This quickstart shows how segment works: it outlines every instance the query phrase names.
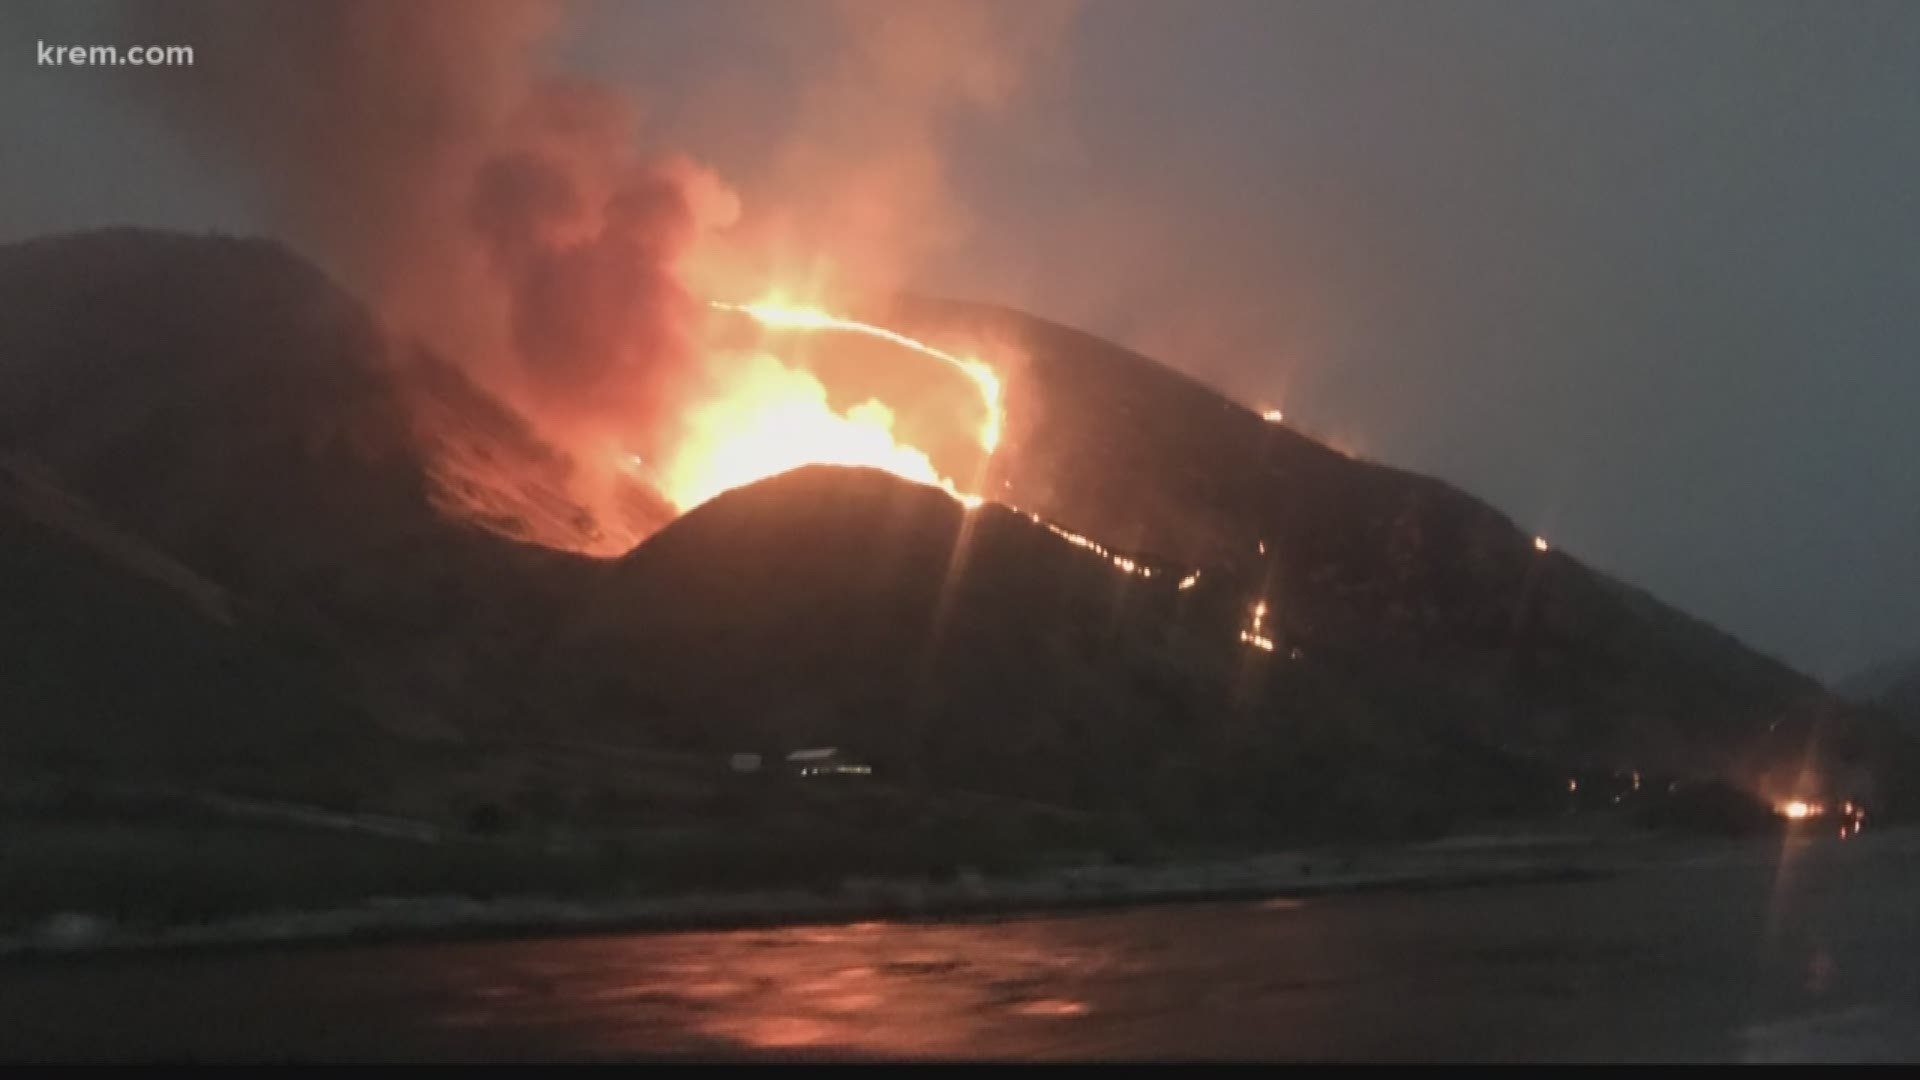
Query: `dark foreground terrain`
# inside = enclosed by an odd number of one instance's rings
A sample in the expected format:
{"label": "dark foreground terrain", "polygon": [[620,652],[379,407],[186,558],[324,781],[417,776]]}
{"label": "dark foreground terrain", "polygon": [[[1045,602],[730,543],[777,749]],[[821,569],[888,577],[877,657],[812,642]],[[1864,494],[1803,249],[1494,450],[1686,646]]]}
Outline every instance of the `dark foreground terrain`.
{"label": "dark foreground terrain", "polygon": [[1227,1058],[1862,1060],[1911,1058],[1920,1053],[1920,971],[1909,962],[1920,942],[1920,835],[1892,830],[1848,840],[1711,842],[1589,882],[1149,908],[1061,917],[458,943],[20,959],[0,967],[0,1055],[10,1059],[189,1058],[597,1059],[646,1057]]}

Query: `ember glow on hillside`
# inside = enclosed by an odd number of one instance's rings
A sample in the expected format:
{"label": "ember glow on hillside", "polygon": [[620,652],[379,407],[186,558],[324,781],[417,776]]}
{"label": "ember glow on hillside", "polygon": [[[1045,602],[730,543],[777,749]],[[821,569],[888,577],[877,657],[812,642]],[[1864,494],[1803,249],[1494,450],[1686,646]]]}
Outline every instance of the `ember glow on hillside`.
{"label": "ember glow on hillside", "polygon": [[1249,627],[1241,631],[1239,637],[1241,642],[1255,648],[1268,652],[1274,651],[1275,643],[1264,631],[1264,623],[1267,613],[1267,605],[1264,599],[1256,602],[1251,611]]}
{"label": "ember glow on hillside", "polygon": [[[1102,559],[1108,561],[1118,570],[1127,574],[1135,574],[1147,578],[1154,577],[1154,568],[1130,556],[1115,553],[1091,538],[1047,521],[1036,514],[1029,513],[1029,518],[1036,524],[1041,525],[1054,535],[1074,546],[1091,552]],[[1198,575],[1197,570],[1181,581],[1180,589],[1188,588]]]}

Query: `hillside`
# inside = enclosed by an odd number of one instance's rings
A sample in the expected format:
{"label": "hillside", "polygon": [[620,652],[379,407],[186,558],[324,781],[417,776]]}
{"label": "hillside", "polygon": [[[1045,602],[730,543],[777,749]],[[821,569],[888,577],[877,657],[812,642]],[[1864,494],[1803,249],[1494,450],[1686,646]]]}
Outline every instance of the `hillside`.
{"label": "hillside", "polygon": [[1885,707],[1914,724],[1920,724],[1920,670],[1916,670],[1889,687],[1878,699]]}
{"label": "hillside", "polygon": [[1832,703],[1817,682],[1559,551],[1536,552],[1532,536],[1495,509],[1437,479],[1346,456],[1153,361],[1080,332],[1007,310],[920,299],[901,302],[886,315],[935,340],[1001,342],[1026,359],[1008,386],[1008,436],[989,489],[1049,519],[1129,549],[1154,552],[1268,599],[1284,637],[1318,655],[1340,654],[1359,666],[1397,671],[1461,702],[1462,722],[1506,747],[1628,767],[1653,761],[1694,770],[1732,768],[1780,720],[1804,742],[1804,720]]}
{"label": "hillside", "polygon": [[[719,754],[832,741],[855,747],[913,783],[1223,828],[1266,821],[1381,830],[1539,805],[1571,772],[1732,773],[1761,786],[1793,786],[1809,754],[1839,775],[1884,766],[1895,754],[1811,680],[1557,551],[1541,552],[1504,515],[1442,482],[1341,455],[1142,356],[1018,313],[931,301],[905,301],[894,315],[926,337],[984,335],[1015,343],[1026,362],[1008,374],[1008,435],[989,487],[1015,506],[964,511],[941,493],[859,470],[805,469],[727,494],[674,522],[619,560],[590,560],[537,542],[591,549],[633,522],[598,522],[563,497],[567,461],[449,365],[394,343],[359,304],[294,255],[268,243],[118,230],[0,247],[0,448],[9,468],[15,565],[54,567],[20,584],[22,641],[67,609],[124,597],[184,655],[156,664],[143,636],[44,639],[68,670],[20,729],[54,723],[91,671],[246,673],[229,698],[193,697],[222,679],[145,683],[143,708],[98,707],[134,746],[269,711],[301,718],[326,701],[394,736],[485,742],[507,755],[550,743]],[[1044,521],[1087,534],[1164,572],[1144,579],[1063,541]],[[1255,602],[1266,601],[1271,654],[1239,640]],[[485,507],[487,529],[446,508]],[[295,686],[301,704],[279,707],[270,693]],[[636,522],[661,509],[635,499]]]}
{"label": "hillside", "polygon": [[1441,804],[1487,811],[1541,800],[1554,781],[1469,743],[1403,723],[1354,687],[1341,668],[1251,649],[1237,637],[1248,616],[1241,595],[1205,583],[1182,590],[1177,574],[1131,575],[1016,512],[990,504],[969,512],[940,492],[878,472],[818,466],[731,491],[690,513],[619,562],[586,605],[554,636],[541,681],[558,689],[564,713],[591,715],[659,744],[712,754],[839,745],[908,780],[1229,831],[1260,818],[1327,827],[1405,828],[1417,813],[1441,821]]}
{"label": "hillside", "polygon": [[[591,565],[588,560],[511,542],[442,514],[428,443],[453,427],[424,428],[417,418],[447,414],[416,408],[418,387],[429,386],[463,418],[512,431],[477,390],[394,346],[365,308],[304,261],[271,242],[108,229],[0,248],[0,453],[88,506],[103,522],[247,605],[261,622],[302,640],[343,688],[404,727],[440,730],[484,720],[499,688],[485,681],[525,628],[548,616]],[[496,455],[516,450],[512,438],[492,437]]]}
{"label": "hillside", "polygon": [[1842,684],[1838,690],[1853,700],[1883,709],[1913,732],[1920,732],[1920,658],[1909,657],[1881,663],[1859,673]]}
{"label": "hillside", "polygon": [[299,643],[276,636],[228,593],[145,544],[99,520],[88,508],[14,467],[0,468],[0,650],[7,656],[9,676],[0,687],[0,781],[34,780],[47,771],[119,783],[163,784],[185,776],[226,789],[330,803],[349,803],[386,782],[391,739],[363,706],[341,693],[324,668],[302,659]]}

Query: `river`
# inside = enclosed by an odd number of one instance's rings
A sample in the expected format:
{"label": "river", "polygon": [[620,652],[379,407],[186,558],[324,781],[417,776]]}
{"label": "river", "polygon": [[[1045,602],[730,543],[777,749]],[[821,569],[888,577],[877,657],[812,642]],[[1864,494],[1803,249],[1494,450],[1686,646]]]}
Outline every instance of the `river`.
{"label": "river", "polygon": [[1920,837],[1891,832],[1801,845],[1721,845],[1588,881],[1263,901],[1170,905],[1041,917],[471,941],[139,952],[81,957],[19,957],[0,963],[0,1055],[9,1059],[488,1060],[679,1058],[1634,1060],[1914,1059],[1920,1046]]}

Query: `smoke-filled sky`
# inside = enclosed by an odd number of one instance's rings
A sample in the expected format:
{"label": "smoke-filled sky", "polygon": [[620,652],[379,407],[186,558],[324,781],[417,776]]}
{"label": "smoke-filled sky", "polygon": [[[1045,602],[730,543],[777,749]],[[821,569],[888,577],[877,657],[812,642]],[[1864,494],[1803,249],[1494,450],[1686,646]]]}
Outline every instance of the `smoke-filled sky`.
{"label": "smoke-filled sky", "polygon": [[[140,16],[141,42],[196,45],[195,69],[37,69],[35,42],[127,44],[127,9],[103,3],[9,4],[0,19],[0,239],[117,222],[281,233],[309,251],[343,235],[328,212],[287,212],[289,194],[210,148],[236,131],[299,145],[305,131],[261,115],[275,97],[215,85],[223,56],[244,49],[296,76],[273,92],[306,94],[356,117],[385,116],[414,77],[432,77],[456,117],[501,112],[505,133],[478,150],[454,141],[429,166],[485,169],[502,195],[547,191],[527,153],[578,155],[577,136],[608,117],[542,91],[543,128],[528,134],[520,63],[621,99],[641,152],[588,165],[592,232],[555,246],[516,200],[481,224],[535,306],[550,275],[591,274],[608,245],[643,264],[702,229],[734,227],[754,242],[722,244],[718,258],[1003,303],[1096,332],[1166,361],[1370,457],[1452,479],[1569,550],[1828,678],[1920,647],[1920,122],[1920,5],[1897,2],[1451,2],[1086,0],[1074,7],[1011,1],[609,0],[572,5],[553,22],[509,4],[459,27],[416,26],[418,54],[315,51],[300,21],[210,25],[190,1]],[[377,85],[356,93],[306,77],[316,54]],[[412,154],[406,112],[374,130]],[[311,140],[358,139],[363,128],[322,126]],[[315,255],[338,267],[356,258],[346,241]],[[667,181],[709,198],[655,199]],[[383,176],[352,176],[378,199]]]}

